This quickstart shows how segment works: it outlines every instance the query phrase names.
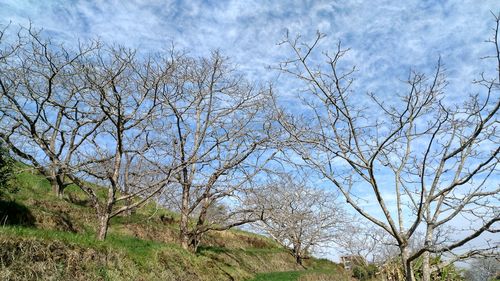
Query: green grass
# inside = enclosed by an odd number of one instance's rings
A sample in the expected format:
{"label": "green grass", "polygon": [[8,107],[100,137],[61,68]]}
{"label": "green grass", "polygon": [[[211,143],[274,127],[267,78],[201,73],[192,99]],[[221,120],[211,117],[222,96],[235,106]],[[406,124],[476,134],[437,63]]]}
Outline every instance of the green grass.
{"label": "green grass", "polygon": [[167,248],[181,251],[185,251],[175,244],[167,244],[156,241],[139,239],[135,237],[122,235],[116,235],[110,234],[105,241],[99,241],[95,239],[95,234],[91,232],[85,233],[74,233],[54,230],[50,230],[12,226],[0,227],[0,234],[9,235],[28,238],[33,237],[44,240],[49,241],[57,240],[66,243],[103,250],[106,249],[111,249],[120,251],[125,253],[136,263],[144,265],[154,257],[154,253]]}
{"label": "green grass", "polygon": [[[99,241],[95,239],[97,220],[95,210],[86,203],[85,193],[75,186],[67,186],[63,200],[52,193],[50,184],[45,178],[25,165],[19,164],[15,182],[18,192],[9,195],[4,201],[14,202],[25,209],[36,220],[32,227],[10,225],[0,226],[0,258],[0,279],[39,279],[45,277],[57,280],[69,279],[78,280],[178,280],[251,280],[255,275],[256,280],[294,280],[306,274],[336,267],[332,262],[314,259],[307,260],[307,266],[313,270],[301,271],[289,253],[269,238],[237,229],[223,232],[209,232],[204,239],[198,253],[194,254],[184,250],[177,244],[179,215],[150,202],[146,204],[129,216],[118,216],[111,219],[108,235],[105,241]],[[105,188],[96,187],[97,194],[102,198],[106,192]],[[80,253],[86,253],[92,258],[79,260]],[[4,257],[13,260],[12,265],[3,264]],[[44,251],[42,264],[36,250]],[[59,255],[73,257],[69,260],[58,260]],[[61,219],[69,221],[72,226],[61,225]],[[163,221],[159,218],[163,215],[173,219],[169,221]],[[31,272],[23,275],[22,268],[30,268]],[[284,272],[262,273],[271,271],[282,271]],[[52,248],[57,249],[57,253],[52,253]]]}
{"label": "green grass", "polygon": [[294,281],[298,279],[301,275],[307,272],[308,271],[290,271],[286,272],[279,272],[263,273],[257,274],[255,278],[250,281]]}
{"label": "green grass", "polygon": [[233,253],[238,252],[242,252],[252,254],[258,254],[279,253],[287,253],[286,249],[280,248],[242,248],[230,249],[222,247],[210,246],[200,246],[199,248],[199,252],[202,253],[208,252],[219,253],[226,253],[230,252]]}
{"label": "green grass", "polygon": [[[333,276],[338,276],[336,270],[330,269],[308,269],[310,270],[292,271],[279,272],[259,273],[254,278],[249,281],[296,281],[303,277],[308,276],[313,277],[318,275],[325,276],[331,276],[330,278],[335,277]],[[344,280],[342,276],[335,279],[339,281]],[[312,278],[309,280],[317,280]]]}

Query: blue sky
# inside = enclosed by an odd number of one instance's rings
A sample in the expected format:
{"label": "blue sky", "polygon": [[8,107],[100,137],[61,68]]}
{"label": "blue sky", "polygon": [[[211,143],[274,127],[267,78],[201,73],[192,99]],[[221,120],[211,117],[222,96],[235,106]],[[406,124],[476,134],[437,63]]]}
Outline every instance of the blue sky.
{"label": "blue sky", "polygon": [[[52,36],[63,41],[72,42],[76,39],[99,38],[110,43],[117,43],[145,50],[155,51],[169,47],[172,42],[192,53],[201,55],[217,48],[239,65],[241,70],[255,77],[274,77],[276,73],[266,70],[266,66],[274,65],[288,55],[288,49],[277,46],[287,29],[293,35],[300,34],[306,38],[312,37],[317,30],[328,35],[320,47],[326,49],[333,48],[337,40],[342,40],[344,46],[351,48],[349,61],[360,69],[357,75],[366,89],[384,91],[388,82],[406,78],[410,67],[420,70],[430,70],[441,55],[452,81],[471,81],[473,76],[484,70],[484,62],[478,59],[487,54],[490,46],[484,42],[490,35],[493,22],[490,11],[500,12],[500,0],[424,1],[419,0],[397,1],[378,0],[368,1],[357,0],[345,1],[193,1],[152,0],[148,1],[123,1],[31,0],[0,0],[0,23],[26,24],[30,19],[36,27],[42,28]],[[449,83],[462,90],[469,84]]]}
{"label": "blue sky", "polygon": [[[462,97],[476,90],[470,86],[472,81],[479,73],[493,69],[491,62],[479,59],[492,53],[492,45],[483,42],[491,36],[494,22],[491,13],[500,13],[500,0],[465,0],[441,1],[425,0],[390,1],[386,0],[314,1],[244,1],[177,1],[169,0],[133,1],[21,0],[0,0],[0,24],[28,25],[29,21],[54,39],[71,45],[78,39],[98,38],[110,44],[120,44],[139,49],[145,52],[153,52],[169,48],[172,43],[194,55],[206,55],[210,50],[219,49],[235,63],[239,65],[239,69],[254,79],[275,81],[287,86],[287,81],[277,81],[277,72],[266,68],[276,65],[290,54],[288,49],[277,45],[282,39],[287,29],[291,35],[301,34],[305,40],[312,39],[318,30],[327,35],[319,47],[323,50],[334,49],[338,39],[351,50],[346,59],[348,64],[357,65],[355,89],[363,92],[370,91],[386,94],[401,90],[400,80],[407,78],[409,70],[432,71],[440,55],[445,66],[449,84],[447,91],[452,97]],[[279,87],[285,97],[289,87]]]}

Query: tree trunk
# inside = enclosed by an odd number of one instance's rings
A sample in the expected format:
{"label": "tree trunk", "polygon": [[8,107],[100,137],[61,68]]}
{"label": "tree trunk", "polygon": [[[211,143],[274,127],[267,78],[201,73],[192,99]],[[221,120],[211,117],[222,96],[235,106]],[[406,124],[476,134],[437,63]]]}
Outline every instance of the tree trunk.
{"label": "tree trunk", "polygon": [[189,218],[185,213],[184,211],[181,211],[180,226],[180,237],[179,237],[182,248],[186,249],[184,250],[189,250],[189,235],[188,222]]}
{"label": "tree trunk", "polygon": [[[424,252],[423,256],[422,271],[422,281],[431,281],[431,277],[430,258],[430,253],[428,252]],[[429,225],[427,228],[425,239],[425,247],[430,247],[432,243],[433,228]]]}
{"label": "tree trunk", "polygon": [[181,230],[180,233],[180,240],[182,248],[193,253],[197,251],[198,247],[199,246],[201,237],[189,231],[189,230],[186,226],[185,230]]}
{"label": "tree trunk", "polygon": [[58,185],[59,185],[58,196],[61,200],[63,197],[64,191],[67,185],[65,183],[65,173],[59,173],[57,177],[56,178]]}
{"label": "tree trunk", "polygon": [[208,198],[205,197],[203,201],[205,201],[204,202],[201,208],[200,213],[198,216],[198,219],[194,229],[193,230],[190,234],[189,239],[189,249],[193,252],[197,252],[198,247],[201,241],[203,234],[203,233],[202,229],[205,224],[209,206],[210,206]]}
{"label": "tree trunk", "polygon": [[189,250],[190,235],[189,234],[189,225],[188,227],[189,221],[189,185],[187,184],[183,184],[182,198],[181,207],[180,213],[181,213],[180,221],[179,225],[180,229],[180,239],[181,245],[185,250]]}
{"label": "tree trunk", "polygon": [[198,235],[194,234],[193,234],[190,239],[189,246],[190,251],[196,253],[200,244],[201,238],[201,234]]}
{"label": "tree trunk", "polygon": [[411,262],[408,260],[410,256],[409,248],[405,247],[401,249],[402,259],[402,263],[404,271],[406,281],[415,281],[414,273],[413,270]]}
{"label": "tree trunk", "polygon": [[51,188],[53,193],[54,194],[60,199],[64,198],[63,197],[63,193],[64,189],[62,185],[55,179],[50,179]]}
{"label": "tree trunk", "polygon": [[56,180],[54,179],[49,179],[50,185],[51,183],[51,187],[53,194],[54,194],[58,196],[59,196],[59,186]]}
{"label": "tree trunk", "polygon": [[430,253],[428,252],[424,252],[422,256],[422,281],[431,281],[430,276]]}
{"label": "tree trunk", "polygon": [[59,198],[62,199],[63,197],[64,192],[64,188],[66,187],[64,180],[65,175],[58,174],[54,171],[51,171],[51,175],[48,179],[51,185],[52,192]]}
{"label": "tree trunk", "polygon": [[295,258],[296,259],[296,263],[299,265],[303,266],[303,260],[301,255],[299,254],[297,254]]}
{"label": "tree trunk", "polygon": [[101,241],[105,240],[107,235],[109,223],[109,213],[105,212],[105,213],[100,215],[99,220],[99,227],[97,235],[97,240]]}
{"label": "tree trunk", "polygon": [[303,261],[301,251],[302,251],[300,243],[295,243],[293,247],[293,255],[297,264],[303,266],[302,261]]}
{"label": "tree trunk", "polygon": [[[124,216],[131,216],[134,212],[135,211],[134,208],[129,208],[123,212]],[[134,203],[133,202],[132,198],[129,198],[125,200],[125,202],[126,206],[130,206]]]}

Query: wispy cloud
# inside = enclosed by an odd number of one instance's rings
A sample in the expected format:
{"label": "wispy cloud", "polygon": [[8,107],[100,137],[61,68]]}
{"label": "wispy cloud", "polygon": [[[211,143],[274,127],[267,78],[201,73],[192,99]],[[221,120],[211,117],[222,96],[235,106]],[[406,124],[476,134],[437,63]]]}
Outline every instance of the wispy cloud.
{"label": "wispy cloud", "polygon": [[[26,24],[30,19],[36,27],[42,27],[54,37],[70,42],[78,38],[100,38],[105,41],[122,44],[145,50],[156,50],[167,47],[172,42],[197,54],[205,54],[213,49],[220,49],[240,65],[243,70],[261,77],[266,66],[275,64],[287,54],[287,50],[276,45],[282,38],[285,30],[310,37],[318,30],[329,35],[321,47],[327,49],[339,40],[352,49],[350,60],[360,68],[359,74],[365,88],[385,90],[389,84],[405,77],[410,67],[430,70],[440,55],[446,64],[451,79],[455,81],[471,81],[471,74],[477,74],[486,67],[479,58],[487,53],[488,46],[482,42],[490,36],[492,21],[489,11],[500,12],[500,2],[494,0],[484,1],[479,4],[475,0],[455,1],[360,1],[194,1],[155,0],[147,1],[64,1],[60,0],[46,1],[36,1],[0,0],[0,18],[3,24],[9,21],[18,24]],[[467,89],[465,85],[457,88]]]}

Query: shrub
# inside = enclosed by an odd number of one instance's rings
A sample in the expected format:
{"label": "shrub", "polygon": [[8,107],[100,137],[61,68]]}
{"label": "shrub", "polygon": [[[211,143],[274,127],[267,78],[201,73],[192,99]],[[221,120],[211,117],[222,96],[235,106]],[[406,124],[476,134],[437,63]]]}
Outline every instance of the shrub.
{"label": "shrub", "polygon": [[368,265],[357,265],[353,267],[353,277],[357,278],[359,280],[368,280],[374,277],[375,277],[376,273],[377,273],[378,269],[374,264],[370,264]]}
{"label": "shrub", "polygon": [[15,191],[10,184],[11,178],[12,180],[13,170],[13,160],[10,156],[8,152],[4,147],[2,143],[0,141],[0,197],[3,197],[7,192],[11,192]]}

